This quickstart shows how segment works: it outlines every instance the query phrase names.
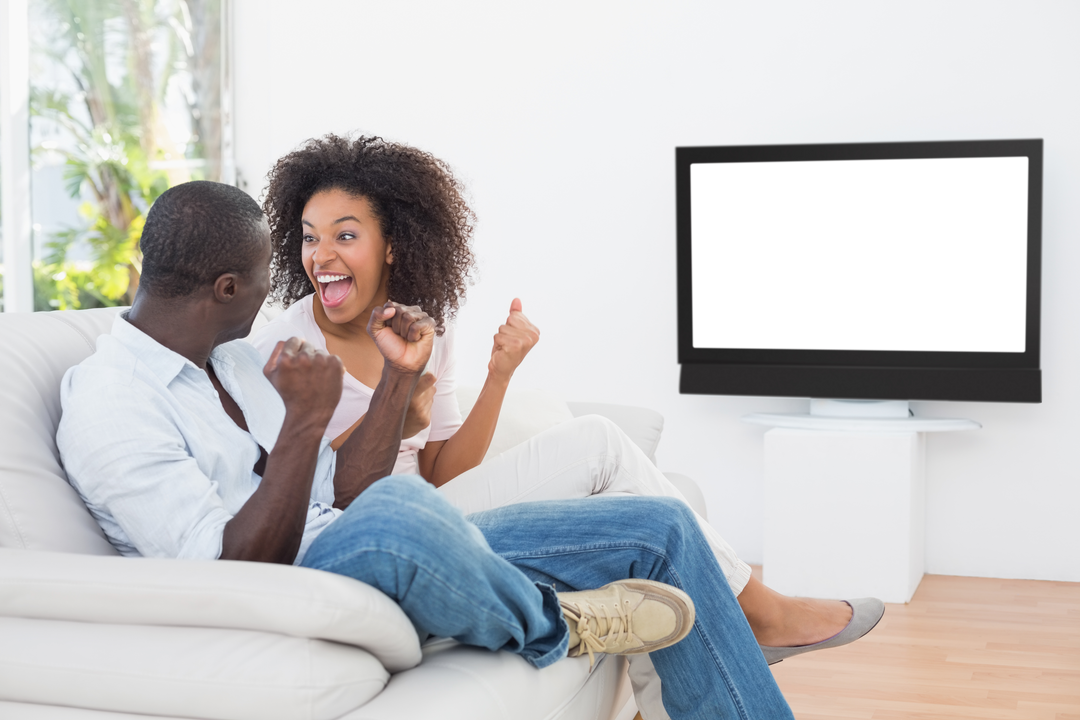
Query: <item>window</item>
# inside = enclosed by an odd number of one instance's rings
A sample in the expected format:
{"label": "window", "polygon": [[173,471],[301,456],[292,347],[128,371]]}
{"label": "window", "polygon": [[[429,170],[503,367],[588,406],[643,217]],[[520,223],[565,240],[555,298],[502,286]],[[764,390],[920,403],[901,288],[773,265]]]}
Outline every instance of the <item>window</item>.
{"label": "window", "polygon": [[129,304],[138,286],[140,263],[138,243],[146,211],[159,194],[172,185],[194,179],[228,180],[222,107],[226,0],[20,0],[26,9],[29,100],[30,195],[33,310],[82,308]]}

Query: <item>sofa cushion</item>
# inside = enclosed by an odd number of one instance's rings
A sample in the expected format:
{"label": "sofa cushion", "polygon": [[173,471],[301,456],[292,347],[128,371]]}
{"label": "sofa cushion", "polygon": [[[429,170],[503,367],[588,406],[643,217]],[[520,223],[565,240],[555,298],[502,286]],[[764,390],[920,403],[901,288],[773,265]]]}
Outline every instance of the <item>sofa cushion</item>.
{"label": "sofa cushion", "polygon": [[139,626],[172,626],[255,630],[307,638],[318,638],[361,647],[373,655],[392,672],[414,667],[422,658],[415,629],[399,606],[379,591],[357,580],[312,569],[264,563],[107,557],[0,549],[0,616]]}
{"label": "sofa cushion", "polygon": [[94,352],[96,336],[109,331],[118,308],[40,313],[10,313],[0,315],[0,405],[0,547],[98,554],[117,554],[66,479],[54,439],[61,412],[60,383],[65,371]]}
{"label": "sofa cushion", "polygon": [[390,676],[378,661],[365,651],[344,644],[257,631],[182,627],[121,625],[0,617],[0,699],[116,711],[223,720],[331,720],[359,707],[381,692]]}
{"label": "sofa cushion", "polygon": [[470,720],[605,720],[613,715],[613,709],[624,705],[630,694],[630,687],[625,671],[627,658],[611,655],[597,655],[597,662],[590,672],[588,657],[564,659],[541,670],[531,667],[522,657],[503,652],[496,653],[446,640],[438,640],[424,646],[424,660],[417,668],[392,676],[385,690],[368,704],[345,716],[341,720],[403,720],[407,719]]}

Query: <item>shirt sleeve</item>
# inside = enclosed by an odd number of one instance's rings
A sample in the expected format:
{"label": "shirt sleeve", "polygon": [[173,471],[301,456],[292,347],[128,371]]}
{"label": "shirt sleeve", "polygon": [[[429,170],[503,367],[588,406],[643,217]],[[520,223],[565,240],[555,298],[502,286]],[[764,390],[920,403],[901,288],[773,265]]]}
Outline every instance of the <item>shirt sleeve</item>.
{"label": "shirt sleeve", "polygon": [[336,470],[336,452],[330,447],[331,439],[325,436],[321,442],[312,485],[311,499],[312,503],[321,503],[331,507],[335,500],[334,477]]}
{"label": "shirt sleeve", "polygon": [[294,564],[299,565],[314,541],[343,511],[328,505],[313,501],[309,506],[305,524],[305,528]]}
{"label": "shirt sleeve", "polygon": [[232,517],[224,508],[216,483],[208,477],[190,454],[170,407],[155,393],[141,390],[139,380],[110,378],[75,367],[65,376],[63,394],[65,402],[56,440],[69,480],[87,503],[115,545],[129,543],[141,556],[189,559],[215,559],[220,557],[224,527]]}
{"label": "shirt sleeve", "polygon": [[455,434],[462,424],[462,418],[456,395],[456,360],[454,349],[453,328],[448,327],[444,335],[436,340],[441,346],[440,356],[434,370],[436,377],[435,396],[432,403],[429,442],[447,440]]}
{"label": "shirt sleeve", "polygon": [[330,439],[324,437],[320,449],[313,481],[311,497],[305,522],[305,528],[294,564],[299,564],[315,539],[335,519],[342,514],[343,510],[332,507],[335,498],[333,481],[336,467],[336,454],[330,446]]}

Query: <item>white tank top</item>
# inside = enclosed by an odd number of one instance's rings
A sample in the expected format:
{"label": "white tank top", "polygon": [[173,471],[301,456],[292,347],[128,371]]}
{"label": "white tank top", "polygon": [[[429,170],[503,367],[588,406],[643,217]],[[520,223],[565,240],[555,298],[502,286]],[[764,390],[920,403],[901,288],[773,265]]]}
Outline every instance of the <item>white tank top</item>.
{"label": "white tank top", "polygon": [[[435,338],[432,355],[427,367],[436,377],[436,391],[431,411],[431,425],[412,437],[403,439],[393,474],[419,474],[417,452],[429,441],[441,441],[449,439],[463,423],[455,392],[456,379],[452,326],[447,326],[445,333]],[[278,342],[294,337],[299,337],[326,351],[325,339],[314,318],[312,303],[313,296],[309,295],[296,302],[275,319],[257,331],[250,340],[266,361]],[[326,436],[333,439],[338,437],[368,411],[374,389],[365,385],[347,372],[344,377],[342,397],[327,427]]]}

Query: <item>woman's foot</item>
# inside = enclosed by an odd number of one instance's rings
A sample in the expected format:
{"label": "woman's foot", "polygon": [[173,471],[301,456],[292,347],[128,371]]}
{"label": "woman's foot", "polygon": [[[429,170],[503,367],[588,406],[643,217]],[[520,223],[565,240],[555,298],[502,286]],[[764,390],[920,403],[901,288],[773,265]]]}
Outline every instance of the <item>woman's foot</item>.
{"label": "woman's foot", "polygon": [[767,663],[771,665],[780,662],[784,659],[808,652],[842,646],[860,639],[873,629],[881,620],[885,611],[885,604],[880,600],[872,597],[846,600],[852,611],[852,618],[845,628],[829,638],[819,642],[795,646],[759,646]]}
{"label": "woman's foot", "polygon": [[745,614],[759,645],[770,647],[790,647],[814,644],[832,637],[844,629],[852,619],[852,607],[843,601],[788,597],[774,591],[752,577],[737,599]]}
{"label": "woman's foot", "polygon": [[808,645],[823,641],[842,631],[849,623],[853,614],[852,607],[843,601],[800,598],[786,598],[785,609],[780,622],[763,626],[754,632],[761,646],[785,647]]}

